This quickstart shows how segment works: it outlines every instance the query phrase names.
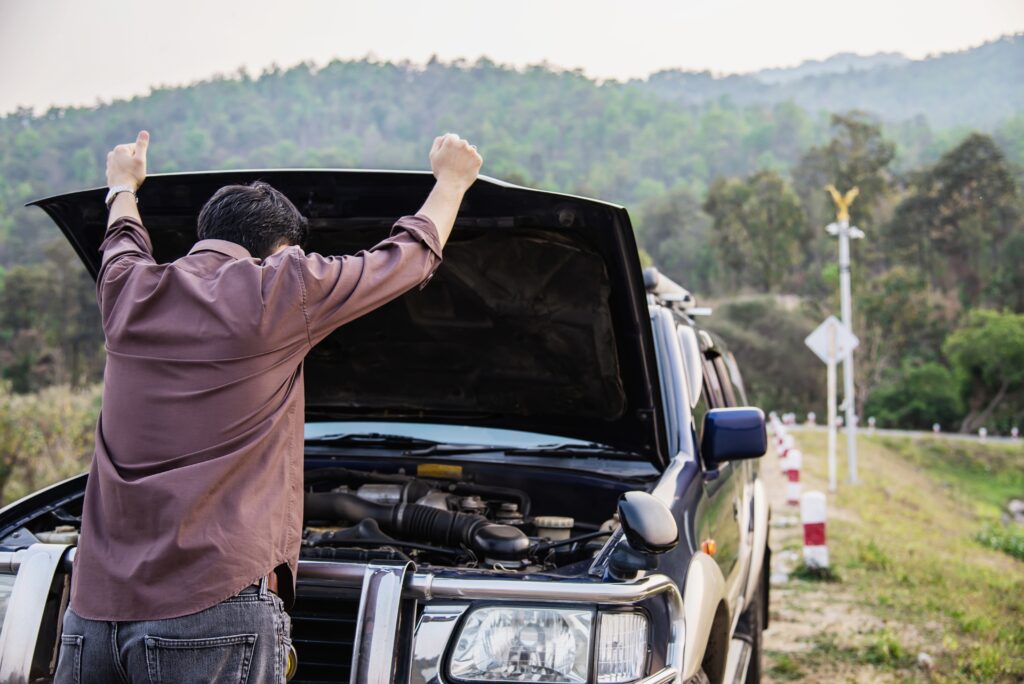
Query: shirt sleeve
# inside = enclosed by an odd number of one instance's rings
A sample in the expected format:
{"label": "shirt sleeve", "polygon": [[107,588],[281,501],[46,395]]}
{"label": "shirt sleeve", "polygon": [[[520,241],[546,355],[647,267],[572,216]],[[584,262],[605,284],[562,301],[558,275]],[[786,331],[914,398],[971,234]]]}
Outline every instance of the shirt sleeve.
{"label": "shirt sleeve", "polygon": [[350,256],[325,256],[293,252],[302,288],[303,304],[310,344],[314,345],[338,327],[383,305],[417,286],[424,287],[432,277],[442,259],[440,241],[436,227],[427,216],[404,216],[395,223],[390,237],[369,249]]}
{"label": "shirt sleeve", "polygon": [[108,226],[104,240],[100,247],[102,253],[100,269],[97,279],[97,293],[100,306],[105,315],[128,280],[133,266],[139,264],[154,264],[152,245],[148,231],[141,223],[130,217],[123,217]]}

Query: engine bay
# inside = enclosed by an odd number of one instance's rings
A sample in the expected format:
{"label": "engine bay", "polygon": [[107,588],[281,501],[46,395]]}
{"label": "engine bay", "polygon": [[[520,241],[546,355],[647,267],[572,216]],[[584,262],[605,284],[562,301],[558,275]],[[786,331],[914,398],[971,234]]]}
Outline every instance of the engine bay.
{"label": "engine bay", "polygon": [[[568,468],[533,467],[505,462],[426,463],[357,453],[342,458],[332,453],[329,457],[308,454],[304,483],[304,514],[300,559],[353,562],[412,561],[419,566],[474,569],[497,572],[555,572],[568,575],[585,570],[618,527],[616,504],[623,492],[645,488],[647,477],[636,478],[615,472],[595,472],[583,466]],[[52,498],[30,514],[14,519],[0,531],[0,546],[9,549],[26,548],[35,542],[77,544],[86,479],[84,475],[62,483],[51,491]]]}
{"label": "engine bay", "polygon": [[535,514],[530,494],[522,488],[485,484],[465,479],[447,479],[415,476],[402,473],[377,473],[338,467],[328,467],[306,471],[305,516],[301,555],[305,559],[360,561],[379,560],[410,560],[422,565],[483,568],[500,571],[547,571],[592,558],[618,527],[613,507],[603,512],[607,518],[599,522],[578,519],[569,515]]}

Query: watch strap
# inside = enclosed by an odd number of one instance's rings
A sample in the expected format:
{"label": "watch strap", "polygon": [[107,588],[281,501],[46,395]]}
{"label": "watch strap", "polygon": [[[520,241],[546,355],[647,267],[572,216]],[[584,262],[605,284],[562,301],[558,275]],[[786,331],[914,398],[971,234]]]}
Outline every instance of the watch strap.
{"label": "watch strap", "polygon": [[123,192],[130,192],[135,198],[136,202],[138,202],[138,196],[135,188],[126,184],[118,185],[110,187],[105,200],[106,205],[109,210],[116,196]]}

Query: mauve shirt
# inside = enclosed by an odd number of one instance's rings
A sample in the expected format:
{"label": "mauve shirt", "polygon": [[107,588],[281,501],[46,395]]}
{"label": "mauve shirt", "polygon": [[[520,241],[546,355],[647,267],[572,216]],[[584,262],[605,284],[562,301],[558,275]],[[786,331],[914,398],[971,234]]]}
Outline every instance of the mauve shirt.
{"label": "mauve shirt", "polygon": [[390,238],[354,256],[325,257],[290,247],[261,261],[238,244],[217,240],[200,240],[187,255],[169,264],[156,264],[147,230],[133,219],[119,219],[107,229],[97,287],[107,351],[102,407],[84,501],[81,536],[74,562],[71,608],[84,618],[123,621],[159,619],[192,614],[223,601],[277,568],[286,600],[293,595],[303,520],[303,359],[312,347],[338,327],[425,283],[440,263],[441,249],[436,228],[426,216],[399,218]]}

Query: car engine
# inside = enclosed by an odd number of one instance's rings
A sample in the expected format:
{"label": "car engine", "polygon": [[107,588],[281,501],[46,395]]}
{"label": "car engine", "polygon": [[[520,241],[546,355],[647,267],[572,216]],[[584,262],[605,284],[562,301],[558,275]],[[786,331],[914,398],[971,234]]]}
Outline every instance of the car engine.
{"label": "car engine", "polygon": [[479,567],[502,571],[534,571],[550,569],[593,557],[618,525],[614,518],[597,527],[563,516],[531,516],[531,497],[522,490],[467,482],[368,472],[330,466],[306,472],[305,521],[301,555],[307,559],[360,561],[381,560],[413,560],[420,564],[456,567]]}

